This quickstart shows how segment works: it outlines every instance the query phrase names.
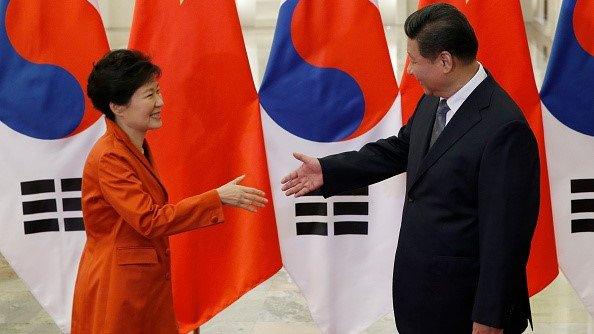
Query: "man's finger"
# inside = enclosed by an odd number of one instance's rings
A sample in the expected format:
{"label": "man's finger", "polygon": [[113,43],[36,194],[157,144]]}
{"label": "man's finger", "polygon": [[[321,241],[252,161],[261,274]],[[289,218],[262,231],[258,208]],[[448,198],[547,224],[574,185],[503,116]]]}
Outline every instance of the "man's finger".
{"label": "man's finger", "polygon": [[304,195],[310,192],[309,188],[307,187],[302,187],[299,192],[298,191],[295,195],[296,198]]}
{"label": "man's finger", "polygon": [[298,192],[301,188],[301,186],[300,185],[296,185],[286,190],[285,194],[286,196],[290,196]]}
{"label": "man's finger", "polygon": [[291,188],[295,187],[296,185],[300,184],[299,180],[297,179],[295,179],[285,184],[281,187],[281,190],[284,191]]}
{"label": "man's finger", "polygon": [[297,171],[295,170],[281,179],[281,183],[283,184],[293,179],[297,178]]}
{"label": "man's finger", "polygon": [[304,163],[307,163],[310,159],[311,161],[311,157],[308,156],[299,152],[294,152],[293,155],[296,159]]}

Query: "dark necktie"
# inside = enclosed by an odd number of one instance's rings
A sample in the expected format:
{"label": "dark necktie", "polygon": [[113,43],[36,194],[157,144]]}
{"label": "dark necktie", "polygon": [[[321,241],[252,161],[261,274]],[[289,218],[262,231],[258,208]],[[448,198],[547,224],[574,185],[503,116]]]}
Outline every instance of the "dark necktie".
{"label": "dark necktie", "polygon": [[445,99],[442,99],[439,103],[436,113],[436,115],[429,147],[432,147],[435,142],[445,127],[446,125],[446,117],[447,113],[450,109],[447,104]]}

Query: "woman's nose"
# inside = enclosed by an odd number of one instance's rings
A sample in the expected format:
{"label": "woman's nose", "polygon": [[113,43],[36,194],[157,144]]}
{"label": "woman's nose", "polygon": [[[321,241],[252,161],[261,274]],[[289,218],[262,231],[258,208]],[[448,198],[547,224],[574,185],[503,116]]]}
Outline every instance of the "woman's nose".
{"label": "woman's nose", "polygon": [[161,94],[158,94],[157,99],[155,105],[156,107],[160,107],[164,105],[164,101]]}

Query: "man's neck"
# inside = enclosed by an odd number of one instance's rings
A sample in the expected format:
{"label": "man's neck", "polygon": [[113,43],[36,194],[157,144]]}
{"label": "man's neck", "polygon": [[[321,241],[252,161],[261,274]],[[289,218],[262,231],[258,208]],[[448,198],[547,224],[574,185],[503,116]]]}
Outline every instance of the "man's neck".
{"label": "man's neck", "polygon": [[452,96],[468,83],[474,76],[478,71],[480,67],[479,63],[476,60],[471,63],[467,65],[463,65],[459,67],[459,68],[453,76],[452,83],[449,88],[441,97],[447,99]]}

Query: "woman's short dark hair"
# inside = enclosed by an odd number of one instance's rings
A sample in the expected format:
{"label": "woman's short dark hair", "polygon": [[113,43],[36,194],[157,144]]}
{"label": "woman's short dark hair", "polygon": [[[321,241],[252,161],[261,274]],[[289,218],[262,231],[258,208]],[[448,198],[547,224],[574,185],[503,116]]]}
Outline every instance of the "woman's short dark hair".
{"label": "woman's short dark hair", "polygon": [[478,49],[478,42],[475,33],[467,19],[456,7],[448,4],[440,3],[427,6],[418,10],[409,16],[405,22],[405,32],[408,38],[417,41],[420,53],[423,57],[434,61],[441,52],[446,51],[467,64],[475,60]]}
{"label": "woman's short dark hair", "polygon": [[115,120],[115,116],[110,107],[110,103],[114,103],[118,105],[127,105],[135,91],[142,86],[161,75],[161,70],[157,65],[153,64],[148,56],[136,50],[119,49],[111,51],[102,57],[93,67],[88,79],[87,88],[87,94],[91,100],[95,108],[102,112],[109,120]]}

